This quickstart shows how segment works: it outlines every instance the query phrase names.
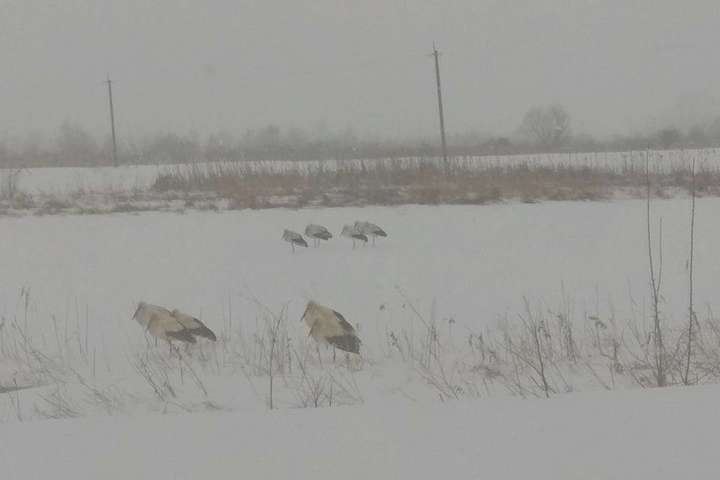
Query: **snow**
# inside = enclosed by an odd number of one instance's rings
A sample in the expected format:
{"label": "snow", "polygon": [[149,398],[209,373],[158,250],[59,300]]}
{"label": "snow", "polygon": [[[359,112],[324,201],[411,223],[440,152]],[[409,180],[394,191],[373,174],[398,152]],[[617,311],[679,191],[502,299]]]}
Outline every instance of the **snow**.
{"label": "snow", "polygon": [[[36,326],[46,328],[50,315],[74,318],[76,309],[89,311],[92,331],[106,328],[132,338],[137,332],[128,320],[138,300],[175,307],[201,316],[209,326],[221,324],[231,300],[235,316],[246,322],[257,317],[255,299],[277,311],[288,301],[289,318],[299,318],[308,298],[332,306],[361,328],[366,345],[372,349],[375,337],[394,324],[415,320],[408,303],[428,317],[434,311],[438,319],[454,319],[461,328],[477,331],[524,311],[523,297],[545,309],[558,309],[563,302],[571,304],[578,316],[614,314],[621,319],[646,308],[648,279],[644,201],[617,201],[602,203],[563,202],[480,206],[365,208],[251,211],[208,213],[0,218],[4,247],[0,252],[2,271],[14,273],[0,278],[2,314],[9,317],[18,313],[18,294],[23,287],[30,288]],[[686,316],[689,200],[675,199],[654,202],[652,215],[663,220],[663,310],[669,319],[683,321]],[[720,208],[719,199],[698,199],[696,235],[696,303],[704,308],[720,309],[713,282],[720,272],[713,250],[720,231],[711,214]],[[326,225],[336,236],[330,242],[293,253],[281,237],[284,227],[300,231],[310,222]],[[342,225],[356,220],[370,220],[388,230],[389,238],[377,240],[377,245],[352,250],[352,242],[338,235]]]}
{"label": "snow", "polygon": [[[636,199],[605,202],[560,202],[474,206],[420,206],[218,212],[158,213],[0,218],[3,245],[0,254],[0,387],[30,387],[0,394],[0,475],[4,478],[289,478],[553,478],[714,478],[719,386],[628,391],[618,378],[617,391],[601,392],[597,384],[582,394],[556,395],[549,401],[511,399],[499,384],[478,395],[483,399],[442,402],[416,366],[388,350],[389,334],[423,337],[423,320],[436,319],[450,350],[457,348],[461,368],[478,366],[465,357],[469,334],[495,330],[499,320],[518,318],[527,304],[541,312],[571,311],[581,327],[593,318],[647,319],[648,297],[645,203]],[[363,342],[363,362],[350,368],[336,363],[311,372],[319,382],[334,382],[333,408],[302,408],[304,386],[296,373],[276,375],[276,410],[267,411],[267,374],[257,370],[265,312],[286,309],[288,340],[301,356],[309,351],[306,326],[298,321],[310,298],[335,308],[357,327]],[[670,325],[686,321],[689,199],[653,201],[653,233],[663,224],[663,318]],[[185,361],[168,354],[166,345],[154,346],[130,318],[139,299],[196,314],[223,339],[215,345],[201,343]],[[720,274],[715,248],[720,229],[712,214],[720,210],[720,199],[702,198],[697,201],[695,297],[698,312],[719,310],[714,281]],[[302,231],[308,222],[327,226],[337,237],[317,248],[299,249],[294,253],[281,237],[284,228]],[[371,220],[390,234],[375,245],[354,249],[350,241],[338,236],[342,224]],[[160,369],[175,392],[159,400],[138,372],[139,360]],[[38,369],[24,345],[27,341],[51,358]],[[578,370],[569,390],[584,390],[589,374]],[[21,327],[28,336],[19,340],[11,334]],[[41,421],[52,416],[79,418]]]}
{"label": "snow", "polygon": [[608,479],[651,478],[655,480],[686,478],[714,478],[717,474],[716,436],[720,416],[717,406],[720,387],[703,387],[571,396],[547,401],[472,401],[433,405],[404,405],[390,402],[381,408],[365,406],[315,410],[274,411],[264,414],[227,413],[39,422],[4,426],[0,433],[0,471],[4,478],[21,479],[59,478],[86,479],[154,478],[158,479],[239,478],[287,479],[292,478],[334,479],[401,478],[430,479],[444,478],[543,479]]}

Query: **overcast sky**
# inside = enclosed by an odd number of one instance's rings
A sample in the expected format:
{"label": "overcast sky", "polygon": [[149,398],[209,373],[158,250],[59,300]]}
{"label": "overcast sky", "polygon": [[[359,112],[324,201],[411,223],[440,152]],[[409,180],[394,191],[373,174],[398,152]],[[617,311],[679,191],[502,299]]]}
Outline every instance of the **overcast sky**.
{"label": "overcast sky", "polygon": [[440,48],[448,132],[476,131],[505,132],[515,129],[529,105],[556,102],[564,104],[573,117],[574,129],[600,135],[644,128],[664,115],[679,100],[699,105],[698,110],[712,110],[720,93],[720,2],[716,0],[484,0],[421,1],[413,0],[0,0],[0,135],[16,135],[34,129],[53,131],[65,120],[76,122],[100,135],[108,129],[106,93],[102,82],[108,72],[114,80],[119,134],[137,134],[145,131],[208,132],[223,130],[237,132],[271,123],[317,130],[354,128],[355,132],[394,135],[433,134],[437,127],[433,64],[428,54],[435,40]]}

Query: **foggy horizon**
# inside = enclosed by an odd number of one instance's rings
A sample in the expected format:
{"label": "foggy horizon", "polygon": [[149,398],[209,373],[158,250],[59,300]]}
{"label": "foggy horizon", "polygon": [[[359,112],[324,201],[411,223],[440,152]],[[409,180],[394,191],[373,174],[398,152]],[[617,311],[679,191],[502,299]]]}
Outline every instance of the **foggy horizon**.
{"label": "foggy horizon", "polygon": [[669,1],[593,2],[546,1],[542,6],[528,0],[513,3],[457,1],[450,5],[421,1],[315,2],[309,6],[287,1],[262,2],[218,0],[202,6],[189,1],[123,2],[72,0],[57,4],[32,0],[0,2],[0,51],[9,67],[0,82],[4,108],[0,116],[0,138],[20,136],[33,131],[54,132],[64,121],[78,124],[98,137],[108,134],[106,74],[113,78],[117,125],[120,137],[165,131],[207,134],[220,131],[237,133],[271,124],[314,132],[351,130],[361,136],[388,138],[436,137],[437,127],[434,69],[429,54],[435,41],[440,51],[446,125],[449,136],[469,132],[505,135],[515,132],[530,106],[561,103],[571,115],[573,131],[602,137],[638,132],[671,125],[685,128],[720,115],[720,87],[715,80],[720,69],[712,60],[720,9],[714,1],[698,1],[686,6]]}

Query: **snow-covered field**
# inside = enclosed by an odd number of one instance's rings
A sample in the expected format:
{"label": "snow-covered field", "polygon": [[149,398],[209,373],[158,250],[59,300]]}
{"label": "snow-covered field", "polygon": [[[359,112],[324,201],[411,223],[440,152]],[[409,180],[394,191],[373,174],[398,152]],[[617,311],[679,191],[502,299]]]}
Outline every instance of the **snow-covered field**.
{"label": "snow-covered field", "polygon": [[[612,307],[618,317],[628,314],[631,301],[641,310],[648,297],[645,202],[629,200],[599,203],[567,202],[474,206],[317,209],[174,214],[153,213],[92,216],[21,217],[0,219],[4,247],[0,252],[0,264],[6,273],[0,281],[3,316],[15,315],[20,288],[29,288],[39,329],[50,315],[74,317],[75,304],[90,311],[91,330],[118,329],[133,337],[135,325],[126,326],[128,316],[139,299],[178,307],[202,316],[209,324],[219,325],[232,301],[234,316],[247,322],[257,315],[253,298],[276,310],[288,302],[289,316],[298,319],[309,298],[333,305],[360,326],[368,344],[392,322],[415,317],[406,307],[409,299],[423,314],[455,319],[458,328],[480,330],[523,310],[523,297],[553,309],[567,300],[580,314],[607,316]],[[662,216],[665,302],[663,308],[669,318],[685,319],[688,247],[689,199],[657,200],[652,205],[655,221]],[[719,199],[698,199],[696,230],[696,304],[720,310],[714,279],[720,277],[720,264],[715,253],[720,225],[714,221],[714,212],[720,211]],[[293,252],[280,238],[284,227],[301,231],[308,222],[324,224],[337,236],[343,224],[364,218],[387,228],[389,239],[379,239],[377,245],[353,250],[350,240],[338,237],[319,247]]]}
{"label": "snow-covered field", "polygon": [[[644,323],[650,318],[644,201],[625,200],[608,202],[562,202],[473,206],[316,209],[0,218],[4,246],[0,251],[0,393],[9,387],[30,387],[0,394],[0,475],[4,478],[42,478],[61,471],[61,478],[213,478],[246,475],[256,478],[417,477],[492,478],[677,478],[691,466],[696,477],[711,473],[710,439],[716,429],[715,387],[639,392],[596,392],[615,385],[614,373],[600,372],[601,381],[578,368],[553,391],[594,390],[545,402],[508,400],[507,395],[526,396],[527,390],[484,385],[475,390],[460,377],[436,382],[411,345],[422,345],[428,322],[436,325],[443,342],[437,365],[444,354],[460,372],[488,366],[471,342],[526,314],[525,302],[539,315],[567,314],[579,332],[591,330],[597,320]],[[689,199],[653,201],[654,233],[662,216],[662,315],[668,325],[680,326],[687,318]],[[166,345],[155,346],[130,318],[139,299],[197,314],[220,338],[217,344],[202,343],[179,357],[168,354]],[[342,357],[334,364],[326,350],[319,365],[305,325],[299,321],[308,298],[333,307],[359,328],[364,359],[347,367]],[[695,304],[699,316],[720,309],[715,280],[720,276],[717,248],[720,226],[714,219],[720,199],[698,199],[695,238]],[[293,253],[280,238],[284,227],[301,231],[308,222],[324,224],[337,235],[344,223],[365,219],[385,227],[390,237],[356,250],[343,238]],[[287,363],[275,359],[275,411],[267,411],[267,318],[282,318]],[[313,399],[338,408],[309,411]],[[452,396],[483,398],[438,405]]]}
{"label": "snow-covered field", "polygon": [[116,479],[139,478],[167,479],[230,478],[278,479],[324,479],[411,478],[576,480],[581,479],[636,479],[675,480],[683,478],[711,479],[717,476],[716,439],[720,416],[717,406],[720,389],[714,387],[597,394],[591,397],[579,395],[548,401],[477,401],[429,406],[385,404],[384,408],[363,407],[275,412],[257,415],[239,414],[199,414],[188,416],[117,418],[6,425],[0,431],[0,473],[7,479]]}

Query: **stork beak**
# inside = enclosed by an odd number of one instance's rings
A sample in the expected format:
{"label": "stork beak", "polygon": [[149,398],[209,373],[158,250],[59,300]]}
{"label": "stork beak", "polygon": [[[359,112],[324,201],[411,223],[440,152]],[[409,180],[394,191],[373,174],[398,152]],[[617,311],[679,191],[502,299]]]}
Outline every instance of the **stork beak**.
{"label": "stork beak", "polygon": [[139,311],[143,305],[142,302],[140,302],[137,307],[133,315],[130,320],[135,320],[137,315]]}
{"label": "stork beak", "polygon": [[306,317],[310,305],[308,303],[308,307],[307,305],[306,308],[303,314],[300,319],[301,323],[305,318],[305,315]]}

